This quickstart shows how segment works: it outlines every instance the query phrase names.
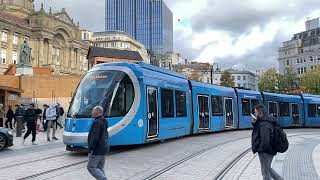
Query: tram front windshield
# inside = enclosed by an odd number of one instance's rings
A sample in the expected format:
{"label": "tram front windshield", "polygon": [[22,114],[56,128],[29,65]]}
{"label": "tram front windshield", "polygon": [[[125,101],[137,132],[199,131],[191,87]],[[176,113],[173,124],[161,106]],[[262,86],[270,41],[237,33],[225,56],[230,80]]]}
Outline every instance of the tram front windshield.
{"label": "tram front windshield", "polygon": [[128,111],[133,103],[134,91],[132,83],[129,77],[124,72],[118,71],[111,71],[100,71],[90,72],[84,77],[79,86],[71,104],[68,113],[68,117],[77,118],[90,118],[92,115],[92,111],[95,106],[102,106],[104,109],[104,115],[107,117],[120,117],[125,115]]}

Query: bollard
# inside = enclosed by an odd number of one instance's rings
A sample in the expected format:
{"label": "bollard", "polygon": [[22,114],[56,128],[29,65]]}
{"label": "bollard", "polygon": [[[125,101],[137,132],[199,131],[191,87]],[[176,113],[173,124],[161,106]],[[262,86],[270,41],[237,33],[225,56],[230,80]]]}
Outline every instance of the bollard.
{"label": "bollard", "polygon": [[23,126],[23,122],[21,121],[23,121],[23,117],[22,116],[18,116],[16,119],[17,126],[16,131],[16,137],[21,137],[22,135]]}

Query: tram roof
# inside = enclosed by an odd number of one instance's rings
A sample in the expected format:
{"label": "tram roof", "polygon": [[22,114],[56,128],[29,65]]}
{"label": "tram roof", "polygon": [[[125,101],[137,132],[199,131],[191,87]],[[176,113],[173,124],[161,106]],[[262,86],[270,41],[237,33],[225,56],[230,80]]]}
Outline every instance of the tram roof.
{"label": "tram roof", "polygon": [[303,94],[303,97],[314,98],[320,98],[320,95],[308,94]]}
{"label": "tram roof", "polygon": [[303,94],[304,99],[310,101],[310,103],[320,103],[320,95],[307,94]]}
{"label": "tram roof", "polygon": [[138,63],[135,65],[140,67],[140,68],[149,70],[164,74],[180,78],[185,79],[187,79],[185,75],[169,70],[159,67],[148,64],[141,62],[139,63]]}
{"label": "tram roof", "polygon": [[293,100],[298,101],[302,100],[300,96],[298,95],[281,94],[267,92],[263,92],[263,94],[265,98],[268,97],[281,98],[282,101],[291,101]]}
{"label": "tram roof", "polygon": [[234,88],[221,86],[217,85],[210,84],[204,83],[193,81],[191,81],[192,85],[196,87],[201,87],[210,89],[214,89],[218,91],[229,92],[235,93],[234,92]]}
{"label": "tram roof", "polygon": [[114,62],[110,63],[103,63],[95,65],[92,69],[97,68],[105,66],[122,66],[127,67],[133,70],[133,71],[142,73],[146,70],[155,72],[164,74],[175,77],[185,79],[187,80],[186,76],[183,75],[176,72],[172,71],[162,68],[148,64],[141,62],[137,63],[119,62]]}
{"label": "tram roof", "polygon": [[249,94],[261,95],[262,94],[258,91],[253,90],[241,89],[236,88],[236,90],[238,93]]}

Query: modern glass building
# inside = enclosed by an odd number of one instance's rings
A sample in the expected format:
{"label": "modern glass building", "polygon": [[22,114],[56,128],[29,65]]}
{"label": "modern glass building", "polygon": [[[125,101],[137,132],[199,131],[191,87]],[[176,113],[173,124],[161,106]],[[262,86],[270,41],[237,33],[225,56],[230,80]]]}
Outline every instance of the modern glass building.
{"label": "modern glass building", "polygon": [[153,52],[162,54],[173,51],[173,14],[167,6],[162,0],[106,0],[105,6],[105,31],[122,31],[126,32],[132,36],[138,41],[142,43],[147,49]]}

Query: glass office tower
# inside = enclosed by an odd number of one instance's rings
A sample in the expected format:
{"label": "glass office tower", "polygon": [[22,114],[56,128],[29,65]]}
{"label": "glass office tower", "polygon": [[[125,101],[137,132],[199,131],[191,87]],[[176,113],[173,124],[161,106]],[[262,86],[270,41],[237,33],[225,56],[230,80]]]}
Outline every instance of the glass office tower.
{"label": "glass office tower", "polygon": [[105,31],[122,31],[126,32],[132,36],[138,41],[142,43],[147,49],[152,51],[152,52],[164,54],[164,53],[173,51],[173,17],[172,13],[165,3],[161,0],[106,0],[105,7],[106,5],[105,18]]}

